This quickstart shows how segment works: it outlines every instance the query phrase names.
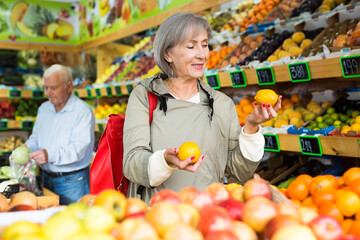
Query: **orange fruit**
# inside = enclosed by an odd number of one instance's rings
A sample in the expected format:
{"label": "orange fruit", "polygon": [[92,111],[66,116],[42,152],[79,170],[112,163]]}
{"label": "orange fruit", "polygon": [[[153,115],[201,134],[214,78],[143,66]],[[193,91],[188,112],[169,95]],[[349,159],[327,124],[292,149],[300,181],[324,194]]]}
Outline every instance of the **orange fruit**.
{"label": "orange fruit", "polygon": [[291,182],[287,188],[287,191],[289,198],[294,199],[298,199],[296,200],[302,201],[308,197],[309,191],[308,186],[306,182],[301,180],[295,179],[295,180]]}
{"label": "orange fruit", "polygon": [[360,209],[355,215],[355,220],[356,220],[360,221]]}
{"label": "orange fruit", "polygon": [[274,107],[278,99],[278,95],[272,90],[268,89],[262,89],[257,92],[254,98],[260,105],[263,103],[268,103]]}
{"label": "orange fruit", "polygon": [[302,204],[299,200],[295,199],[290,199],[295,205],[299,206],[303,205]]}
{"label": "orange fruit", "polygon": [[354,220],[352,219],[344,219],[342,223],[341,224],[341,225],[344,235],[348,234],[348,233],[350,229],[350,228],[354,222]]}
{"label": "orange fruit", "polygon": [[309,175],[307,174],[300,174],[302,175],[298,175],[296,178],[296,179],[305,181],[308,185],[309,186],[313,178]]}
{"label": "orange fruit", "polygon": [[337,178],[339,189],[340,187],[341,186],[345,184],[344,181],[344,179],[342,175],[341,177]]}
{"label": "orange fruit", "polygon": [[341,212],[342,212],[344,216],[349,217],[353,216],[360,208],[360,199],[356,193],[350,191],[346,191],[336,200],[336,204]]}
{"label": "orange fruit", "polygon": [[360,221],[356,220],[357,221],[354,221],[349,230],[348,234],[351,234],[359,238],[360,238]]}
{"label": "orange fruit", "polygon": [[335,202],[335,193],[331,192],[323,192],[319,191],[321,192],[316,192],[312,197],[314,205],[315,205],[319,207],[324,203],[327,202]]}
{"label": "orange fruit", "polygon": [[313,204],[313,200],[311,196],[306,197],[302,202],[302,205],[305,206],[311,206],[311,207],[316,205]]}
{"label": "orange fruit", "polygon": [[337,199],[344,194],[346,190],[342,189],[339,189],[335,191],[334,195],[335,199],[334,198],[335,202],[336,202]]}
{"label": "orange fruit", "polygon": [[359,197],[360,195],[360,178],[358,179],[356,179],[353,181],[352,182],[350,185],[350,190],[357,194]]}
{"label": "orange fruit", "polygon": [[285,188],[279,188],[278,190],[286,197],[288,198],[287,189]]}
{"label": "orange fruit", "polygon": [[292,95],[290,99],[291,102],[296,103],[300,101],[300,99],[299,94],[295,93],[297,94]]}
{"label": "orange fruit", "polygon": [[311,195],[315,195],[316,192],[334,192],[337,188],[337,184],[335,187],[333,181],[333,180],[327,176],[323,176],[321,175],[313,178],[312,182],[310,184],[310,191]]}
{"label": "orange fruit", "polygon": [[342,213],[339,209],[337,205],[334,203],[330,202],[326,202],[322,204],[319,209],[319,214],[321,215],[325,215],[330,216],[334,218],[340,223],[343,221],[344,217]]}
{"label": "orange fruit", "polygon": [[349,169],[343,174],[344,182],[345,184],[349,186],[351,183],[353,181],[358,178],[360,178],[360,168],[358,167],[354,167]]}
{"label": "orange fruit", "polygon": [[181,161],[183,161],[187,159],[187,158],[191,156],[195,156],[194,160],[190,163],[194,163],[198,161],[201,153],[201,151],[199,147],[196,143],[192,142],[184,142],[179,148],[178,156]]}
{"label": "orange fruit", "polygon": [[247,98],[242,98],[240,102],[240,105],[246,105],[251,103],[251,101]]}

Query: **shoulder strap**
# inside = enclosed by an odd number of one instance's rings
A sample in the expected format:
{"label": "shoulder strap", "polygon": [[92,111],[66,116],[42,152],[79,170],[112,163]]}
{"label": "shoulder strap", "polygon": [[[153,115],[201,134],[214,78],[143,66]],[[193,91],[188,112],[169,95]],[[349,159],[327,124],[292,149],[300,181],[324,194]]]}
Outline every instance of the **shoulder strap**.
{"label": "shoulder strap", "polygon": [[157,102],[157,95],[154,94],[148,91],[149,107],[149,123],[151,123],[153,118],[153,112],[156,108]]}

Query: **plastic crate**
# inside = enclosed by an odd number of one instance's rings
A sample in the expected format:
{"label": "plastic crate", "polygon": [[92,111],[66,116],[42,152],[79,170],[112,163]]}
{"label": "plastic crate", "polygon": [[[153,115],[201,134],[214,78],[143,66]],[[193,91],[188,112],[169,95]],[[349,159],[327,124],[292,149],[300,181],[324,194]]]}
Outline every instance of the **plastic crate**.
{"label": "plastic crate", "polygon": [[288,128],[288,133],[291,134],[295,134],[299,135],[303,134],[310,135],[321,135],[328,136],[330,132],[334,130],[335,128],[334,126],[330,126],[322,129],[320,130],[312,130],[308,128],[302,128],[296,129],[296,127],[294,126],[290,126],[292,127]]}

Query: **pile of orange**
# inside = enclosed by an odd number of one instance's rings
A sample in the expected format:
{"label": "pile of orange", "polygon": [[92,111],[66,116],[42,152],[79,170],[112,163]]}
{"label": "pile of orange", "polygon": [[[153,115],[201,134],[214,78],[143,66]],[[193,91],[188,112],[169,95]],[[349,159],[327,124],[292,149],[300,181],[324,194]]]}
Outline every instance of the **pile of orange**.
{"label": "pile of orange", "polygon": [[206,66],[208,69],[212,69],[216,67],[221,61],[225,59],[228,55],[236,46],[237,45],[234,45],[230,47],[229,46],[225,46],[221,47],[221,48],[218,52],[212,51],[210,51],[209,59],[208,60]]}
{"label": "pile of orange", "polygon": [[252,113],[254,110],[254,99],[250,97],[245,98],[241,99],[240,103],[235,105],[237,112],[240,124],[243,126],[244,125],[248,114]]}
{"label": "pile of orange", "polygon": [[281,2],[281,0],[262,0],[254,7],[252,11],[249,12],[248,16],[246,16],[240,24],[240,33],[248,29],[248,27],[252,24],[257,24],[261,22],[264,18],[266,16],[272,11],[275,6]]}
{"label": "pile of orange", "polygon": [[306,174],[299,175],[295,180],[290,183],[286,189],[279,190],[293,202],[298,205],[311,207],[317,210],[319,214],[331,216],[337,220],[341,225],[345,234],[352,234],[360,238],[360,167],[354,167],[347,170],[342,177],[337,178],[332,175],[320,175],[313,178]]}

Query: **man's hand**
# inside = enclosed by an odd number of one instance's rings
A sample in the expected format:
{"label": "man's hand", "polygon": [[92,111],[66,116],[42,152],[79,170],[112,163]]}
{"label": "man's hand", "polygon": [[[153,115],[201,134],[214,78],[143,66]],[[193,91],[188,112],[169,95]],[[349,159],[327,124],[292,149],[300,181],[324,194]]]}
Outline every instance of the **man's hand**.
{"label": "man's hand", "polygon": [[48,154],[46,150],[47,149],[43,149],[30,153],[30,158],[34,159],[37,163],[42,164],[46,164],[48,161]]}

